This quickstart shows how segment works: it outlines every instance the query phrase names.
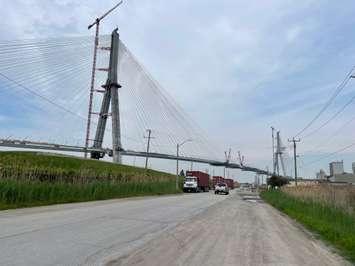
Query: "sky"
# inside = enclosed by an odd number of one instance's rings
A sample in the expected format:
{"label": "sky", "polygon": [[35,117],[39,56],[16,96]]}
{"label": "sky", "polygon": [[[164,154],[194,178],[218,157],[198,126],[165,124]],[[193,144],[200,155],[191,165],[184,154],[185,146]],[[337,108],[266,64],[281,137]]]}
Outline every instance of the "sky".
{"label": "sky", "polygon": [[[236,159],[238,149],[245,157],[246,163],[260,168],[271,167],[271,125],[279,130],[286,149],[288,172],[292,175],[292,150],[287,140],[297,134],[321,109],[355,63],[355,34],[353,10],[355,6],[354,1],[344,1],[340,4],[334,1],[289,1],[285,0],[215,1],[163,1],[127,0],[112,14],[106,18],[101,28],[101,33],[109,34],[113,28],[118,27],[121,39],[140,62],[192,119],[207,133],[209,138],[226,150],[232,147],[232,158]],[[0,14],[2,21],[0,28],[0,42],[5,40],[81,36],[93,35],[86,27],[95,18],[114,5],[117,1],[69,0],[46,1],[42,0],[0,0]],[[298,145],[299,175],[312,178],[321,167],[329,173],[328,163],[333,160],[344,160],[345,171],[351,171],[351,162],[355,160],[355,147],[325,158],[329,154],[354,142],[355,120],[338,130],[346,122],[354,116],[354,105],[351,101],[346,109],[329,124],[309,137],[304,136],[318,127],[354,96],[355,80],[350,80],[345,88],[305,134],[299,136],[301,141]],[[0,110],[1,134],[27,127],[25,115],[3,106]],[[242,181],[253,180],[253,175],[235,171],[234,176]],[[2,93],[2,104],[9,101],[11,94]],[[16,100],[16,106],[27,105],[20,98]],[[38,116],[37,124],[49,123]],[[11,121],[15,117],[20,122],[15,126]],[[337,131],[337,135],[329,139]]]}

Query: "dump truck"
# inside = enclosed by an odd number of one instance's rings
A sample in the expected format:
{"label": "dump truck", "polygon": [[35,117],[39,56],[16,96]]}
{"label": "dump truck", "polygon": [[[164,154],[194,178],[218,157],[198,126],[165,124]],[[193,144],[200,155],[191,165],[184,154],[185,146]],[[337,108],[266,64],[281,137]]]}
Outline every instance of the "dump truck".
{"label": "dump truck", "polygon": [[208,174],[200,171],[187,171],[186,174],[184,181],[183,187],[183,191],[186,192],[200,192],[200,191],[204,192],[208,192],[209,190],[209,178],[210,178]]}

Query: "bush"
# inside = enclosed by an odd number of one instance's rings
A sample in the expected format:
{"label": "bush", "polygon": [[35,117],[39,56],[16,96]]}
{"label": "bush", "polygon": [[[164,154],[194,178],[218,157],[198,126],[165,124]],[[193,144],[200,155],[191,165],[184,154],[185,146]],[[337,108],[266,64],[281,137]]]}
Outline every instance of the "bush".
{"label": "bush", "polygon": [[277,187],[281,187],[289,183],[288,179],[284,177],[274,175],[272,176],[267,180],[267,184],[269,185],[273,188]]}

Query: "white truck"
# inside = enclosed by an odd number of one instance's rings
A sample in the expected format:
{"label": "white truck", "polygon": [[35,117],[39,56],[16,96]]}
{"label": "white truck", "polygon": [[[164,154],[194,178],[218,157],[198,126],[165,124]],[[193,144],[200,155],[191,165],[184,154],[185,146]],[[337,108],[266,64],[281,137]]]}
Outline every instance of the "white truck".
{"label": "white truck", "polygon": [[220,194],[222,193],[228,195],[229,193],[229,188],[227,184],[226,183],[222,183],[220,182],[216,184],[215,189],[215,194]]}

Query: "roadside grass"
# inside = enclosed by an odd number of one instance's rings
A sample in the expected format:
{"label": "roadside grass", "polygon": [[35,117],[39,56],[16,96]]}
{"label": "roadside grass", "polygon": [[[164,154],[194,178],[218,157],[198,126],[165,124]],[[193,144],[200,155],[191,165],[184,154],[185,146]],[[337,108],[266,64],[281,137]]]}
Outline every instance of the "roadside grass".
{"label": "roadside grass", "polygon": [[166,173],[149,169],[147,171],[143,168],[94,160],[87,160],[80,158],[54,154],[50,154],[31,152],[0,152],[0,178],[22,180],[51,181],[60,181],[74,183],[85,183],[100,180],[120,181],[121,182],[135,180],[165,180],[174,176]]}
{"label": "roadside grass", "polygon": [[171,181],[143,182],[112,183],[105,181],[82,184],[56,183],[33,181],[35,182],[8,180],[0,180],[0,209],[4,209],[24,207],[65,203],[67,203],[100,200],[127,197],[153,195],[171,194],[176,193],[175,182]]}
{"label": "roadside grass", "polygon": [[310,200],[303,200],[287,194],[279,190],[269,190],[261,193],[261,197],[270,204],[286,214],[304,225],[309,229],[317,233],[321,238],[334,245],[341,253],[345,257],[355,263],[355,215],[346,211],[346,210],[322,203]]}
{"label": "roadside grass", "polygon": [[0,152],[0,209],[4,209],[66,203],[108,199],[137,196],[180,193],[181,189],[176,190],[175,183],[175,176],[167,173],[151,170],[147,171],[143,168],[128,166],[93,160],[86,160],[79,158],[59,155],[38,153],[34,152]]}
{"label": "roadside grass", "polygon": [[355,186],[351,185],[334,185],[325,183],[325,184],[310,185],[306,186],[287,187],[282,187],[282,191],[289,195],[294,197],[305,201],[309,200],[344,210],[351,214],[355,214]]}

